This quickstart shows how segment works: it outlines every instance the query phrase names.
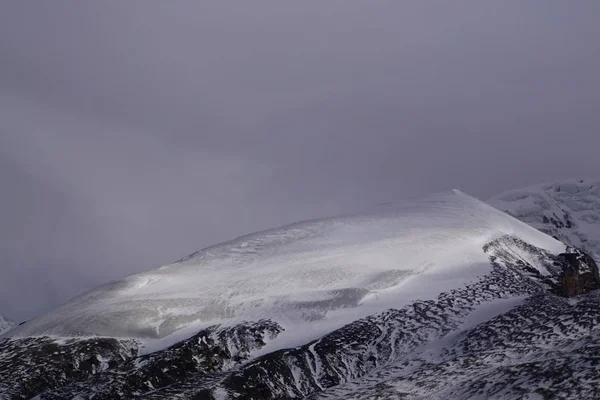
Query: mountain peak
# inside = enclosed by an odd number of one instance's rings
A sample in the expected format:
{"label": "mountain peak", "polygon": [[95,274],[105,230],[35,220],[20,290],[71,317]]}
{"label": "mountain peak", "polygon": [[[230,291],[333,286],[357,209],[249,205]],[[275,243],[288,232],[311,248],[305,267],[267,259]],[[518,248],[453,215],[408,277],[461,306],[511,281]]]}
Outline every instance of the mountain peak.
{"label": "mountain peak", "polygon": [[[597,398],[597,368],[587,361],[599,357],[595,326],[600,300],[597,290],[600,280],[597,263],[582,251],[568,246],[501,211],[456,189],[411,202],[394,203],[360,214],[303,222],[248,235],[204,249],[175,263],[116,281],[80,296],[52,312],[21,325],[0,340],[0,396],[48,399],[67,398],[109,398],[118,392],[121,397],[157,399],[179,397],[215,399],[252,398],[430,398],[514,398],[529,394],[557,398]],[[555,198],[579,201],[585,189],[577,182],[535,189],[507,197],[519,201],[534,198],[536,207]],[[572,385],[572,370],[582,378]]]}
{"label": "mountain peak", "polygon": [[[50,313],[15,329],[12,335],[91,335],[148,338],[162,338],[186,327],[204,327],[219,323],[229,323],[281,316],[281,322],[291,326],[315,327],[319,332],[306,329],[307,335],[318,335],[321,330],[339,326],[378,310],[382,310],[413,300],[417,294],[409,287],[420,288],[417,296],[434,298],[439,292],[471,280],[473,275],[484,274],[489,268],[488,257],[481,248],[485,242],[507,234],[519,236],[536,246],[559,252],[564,246],[521,222],[460,191],[450,191],[399,205],[392,212],[363,214],[299,223],[247,236],[200,251],[184,261],[116,281],[81,296]],[[440,279],[435,286],[429,284],[431,274],[449,278]]]}

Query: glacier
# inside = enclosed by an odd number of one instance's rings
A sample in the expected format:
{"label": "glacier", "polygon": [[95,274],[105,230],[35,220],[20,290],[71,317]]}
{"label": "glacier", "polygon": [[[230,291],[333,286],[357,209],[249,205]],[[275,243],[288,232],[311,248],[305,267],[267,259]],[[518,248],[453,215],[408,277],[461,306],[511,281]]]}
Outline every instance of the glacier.
{"label": "glacier", "polygon": [[241,322],[268,318],[281,324],[285,330],[274,346],[293,346],[302,344],[355,320],[391,308],[398,308],[412,301],[432,299],[442,292],[463,286],[490,271],[488,256],[481,250],[484,243],[505,235],[515,235],[538,247],[557,253],[565,250],[564,245],[518,220],[458,190],[454,190],[415,201],[395,204],[358,214],[298,223],[246,236],[202,250],[172,264],[112,282],[76,298],[62,306],[13,330],[10,336],[102,336],[144,339],[149,351],[161,348],[199,330],[215,324],[234,325]]}

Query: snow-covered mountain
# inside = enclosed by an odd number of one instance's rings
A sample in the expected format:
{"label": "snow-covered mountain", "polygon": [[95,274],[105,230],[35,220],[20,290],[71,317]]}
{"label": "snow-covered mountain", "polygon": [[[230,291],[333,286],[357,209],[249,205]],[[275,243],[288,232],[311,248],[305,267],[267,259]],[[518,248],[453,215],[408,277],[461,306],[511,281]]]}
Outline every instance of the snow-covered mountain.
{"label": "snow-covered mountain", "polygon": [[14,328],[15,324],[4,316],[0,315],[0,335],[1,335],[6,332],[7,332],[13,328]]}
{"label": "snow-covered mountain", "polygon": [[441,291],[463,286],[472,280],[473,272],[486,273],[482,264],[489,266],[488,257],[480,248],[486,243],[504,235],[516,235],[531,244],[557,253],[564,250],[563,244],[469,196],[457,191],[433,196],[413,204],[402,204],[375,214],[366,214],[301,223],[244,237],[200,251],[176,263],[110,283],[79,297],[59,308],[16,329],[12,335],[47,335],[70,336],[93,335],[134,338],[148,340],[165,338],[187,327],[200,328],[222,323],[231,324],[246,320],[274,319],[294,334],[287,345],[296,346],[355,320],[392,307],[398,307],[416,299],[411,287],[418,287],[418,296],[434,299]]}
{"label": "snow-covered mountain", "polygon": [[600,255],[600,180],[567,180],[559,182],[541,184],[503,193],[492,198],[487,202],[495,207],[506,212],[544,232],[556,237],[565,243],[582,249],[591,254],[598,260]]}
{"label": "snow-covered mountain", "polygon": [[83,295],[49,313],[17,327],[0,340],[0,398],[79,399],[147,398],[231,399],[340,398],[421,399],[516,398],[537,395],[548,398],[593,398],[598,395],[600,343],[598,267],[591,257],[458,190],[410,203],[394,204],[374,212],[299,223],[250,235],[202,250],[170,265],[115,281]]}

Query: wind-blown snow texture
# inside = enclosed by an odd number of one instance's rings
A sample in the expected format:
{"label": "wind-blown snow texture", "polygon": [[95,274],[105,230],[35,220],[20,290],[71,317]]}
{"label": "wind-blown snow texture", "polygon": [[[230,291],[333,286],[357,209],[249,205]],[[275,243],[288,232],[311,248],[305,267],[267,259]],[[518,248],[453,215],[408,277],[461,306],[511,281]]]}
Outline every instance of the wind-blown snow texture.
{"label": "wind-blown snow texture", "polygon": [[560,182],[542,184],[503,193],[490,199],[488,203],[499,209],[508,213],[538,229],[551,235],[568,244],[583,250],[600,260],[600,180],[568,180]]}
{"label": "wind-blown snow texture", "polygon": [[600,379],[599,296],[594,292],[568,299],[556,295],[565,269],[597,269],[577,250],[569,247],[508,215],[456,190],[409,204],[391,205],[381,212],[300,223],[252,235],[206,249],[168,266],[114,282],[84,295],[46,315],[21,325],[0,341],[0,397],[52,399],[174,398],[205,399],[279,399],[283,398],[378,399],[561,398],[597,398]]}
{"label": "wind-blown snow texture", "polygon": [[534,245],[557,252],[564,251],[564,245],[470,196],[454,191],[410,204],[404,204],[382,214],[360,215],[300,223],[244,237],[200,251],[174,264],[108,284],[75,299],[63,306],[14,330],[12,335],[96,335],[116,337],[162,338],[190,325],[202,327],[245,320],[274,319],[285,327],[300,325],[307,336],[291,338],[299,344],[360,318],[391,307],[399,307],[418,298],[434,298],[442,291],[462,286],[473,279],[474,274],[487,272],[490,264],[481,249],[484,243],[507,234],[514,234]]}
{"label": "wind-blown snow texture", "polygon": [[13,328],[14,328],[15,324],[11,321],[1,315],[0,316],[0,335],[1,335],[6,332],[7,332]]}

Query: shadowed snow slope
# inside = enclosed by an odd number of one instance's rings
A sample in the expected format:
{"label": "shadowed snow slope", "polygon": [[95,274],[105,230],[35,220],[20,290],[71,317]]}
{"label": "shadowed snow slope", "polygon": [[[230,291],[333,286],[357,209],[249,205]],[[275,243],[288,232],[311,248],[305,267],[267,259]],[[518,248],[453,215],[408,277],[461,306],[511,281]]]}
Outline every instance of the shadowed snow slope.
{"label": "shadowed snow slope", "polygon": [[600,255],[600,180],[570,180],[536,185],[503,193],[491,198],[488,203],[501,210],[506,212],[548,234],[557,237],[565,243],[581,249],[591,254],[598,260]]}
{"label": "shadowed snow slope", "polygon": [[[490,271],[491,266],[482,246],[487,242],[507,234],[516,236],[533,245],[557,253],[564,250],[563,244],[502,212],[458,191],[452,191],[411,203],[388,206],[385,211],[299,223],[243,237],[199,251],[173,264],[107,284],[72,300],[55,310],[14,329],[9,336],[84,336],[91,335],[155,339],[174,337],[215,324],[233,325],[241,321],[268,318],[281,324],[289,335],[281,334],[279,346],[301,344],[358,319],[391,308],[397,308],[416,300],[434,299],[439,293],[463,286]],[[292,329],[299,323],[303,329]]]}

